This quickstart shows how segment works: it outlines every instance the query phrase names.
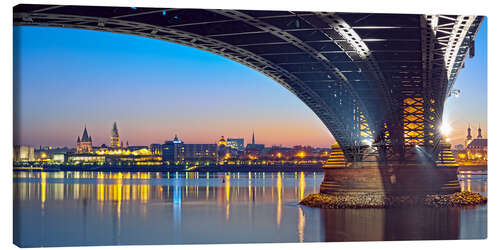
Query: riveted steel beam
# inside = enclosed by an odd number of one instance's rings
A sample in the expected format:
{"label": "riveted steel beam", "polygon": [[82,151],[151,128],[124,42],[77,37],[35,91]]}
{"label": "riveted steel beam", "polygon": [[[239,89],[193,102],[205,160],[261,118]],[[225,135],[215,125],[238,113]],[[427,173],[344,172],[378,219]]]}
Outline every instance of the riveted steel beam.
{"label": "riveted steel beam", "polygon": [[[377,60],[373,54],[375,52],[370,50],[365,42],[349,24],[339,16],[333,13],[323,12],[317,12],[315,17],[327,24],[330,29],[321,29],[327,37],[329,37],[336,45],[342,49],[351,60],[367,78],[373,80],[368,82],[374,93],[378,93],[381,98],[374,103],[370,103],[370,106],[378,108],[375,110],[370,110],[370,114],[377,122],[372,125],[370,134],[377,138],[382,138],[386,116],[395,116],[395,111],[393,108],[393,100],[389,85],[379,65]],[[314,17],[305,18],[311,25],[320,28],[322,23],[317,21]],[[345,41],[339,41],[338,37],[344,40]]]}

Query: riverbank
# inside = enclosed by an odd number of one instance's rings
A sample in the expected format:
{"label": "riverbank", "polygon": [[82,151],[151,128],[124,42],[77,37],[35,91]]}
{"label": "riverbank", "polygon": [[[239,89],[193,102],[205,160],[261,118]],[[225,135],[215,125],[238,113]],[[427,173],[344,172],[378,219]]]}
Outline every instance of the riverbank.
{"label": "riverbank", "polygon": [[322,208],[377,208],[400,207],[416,207],[420,206],[429,207],[453,207],[472,206],[486,203],[488,198],[478,193],[465,191],[452,194],[420,195],[413,196],[409,195],[396,195],[388,196],[382,193],[351,193],[335,195],[321,194],[322,193],[312,194],[303,199],[299,204],[311,207]]}
{"label": "riverbank", "polygon": [[475,171],[482,172],[486,173],[487,171],[487,165],[460,165],[458,168],[459,171]]}
{"label": "riverbank", "polygon": [[71,166],[58,165],[54,166],[40,166],[31,168],[29,167],[14,167],[14,171],[44,171],[48,172],[59,171],[82,171],[105,172],[323,172],[323,168],[320,166],[257,166],[253,165],[237,166],[207,166],[187,168],[183,166],[95,166],[91,165],[83,166]]}

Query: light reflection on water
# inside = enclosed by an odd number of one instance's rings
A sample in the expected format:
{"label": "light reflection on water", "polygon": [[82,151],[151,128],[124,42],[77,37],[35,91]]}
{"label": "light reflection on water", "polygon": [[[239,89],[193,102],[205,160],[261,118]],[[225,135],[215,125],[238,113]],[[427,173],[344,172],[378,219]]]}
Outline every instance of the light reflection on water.
{"label": "light reflection on water", "polygon": [[[17,245],[34,247],[45,246],[134,244],[234,243],[251,242],[294,242],[433,239],[486,238],[486,206],[470,209],[348,209],[328,210],[308,208],[296,205],[299,201],[310,193],[318,193],[323,173],[294,172],[290,173],[206,173],[202,172],[178,173],[146,173],[62,172],[14,172],[14,238]],[[486,175],[460,175],[462,189],[487,194]]]}

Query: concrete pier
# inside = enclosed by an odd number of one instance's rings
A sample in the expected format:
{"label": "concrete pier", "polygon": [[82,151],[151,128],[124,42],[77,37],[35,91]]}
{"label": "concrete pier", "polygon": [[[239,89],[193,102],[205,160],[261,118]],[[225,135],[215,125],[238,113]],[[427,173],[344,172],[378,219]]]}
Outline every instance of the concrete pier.
{"label": "concrete pier", "polygon": [[449,194],[459,192],[460,188],[457,176],[457,167],[416,166],[413,164],[393,164],[390,166],[380,166],[369,162],[366,166],[355,168],[350,167],[340,168],[324,168],[325,176],[320,188],[320,192],[325,194],[366,193],[366,192],[379,193],[387,195]]}
{"label": "concrete pier", "polygon": [[392,161],[388,160],[382,161],[374,157],[368,158],[360,162],[346,162],[341,150],[337,145],[332,145],[331,159],[324,165],[325,176],[320,188],[320,193],[333,195],[338,194],[370,193],[388,195],[416,195],[439,194],[448,194],[459,192],[460,188],[457,176],[458,166],[453,158],[448,157],[450,148],[445,145],[441,147],[440,157],[437,162],[429,160],[423,149],[417,146],[409,148],[406,153],[406,157],[404,161]]}

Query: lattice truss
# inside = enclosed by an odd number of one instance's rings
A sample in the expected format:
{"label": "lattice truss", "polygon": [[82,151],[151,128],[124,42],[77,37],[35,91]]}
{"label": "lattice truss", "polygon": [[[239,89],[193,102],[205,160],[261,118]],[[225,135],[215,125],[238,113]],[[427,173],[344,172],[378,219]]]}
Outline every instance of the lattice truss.
{"label": "lattice truss", "polygon": [[424,111],[424,98],[405,98],[403,105],[403,123],[404,143],[406,146],[415,145],[424,145],[425,140],[424,139],[425,136],[424,131],[424,122],[425,118]]}
{"label": "lattice truss", "polygon": [[371,145],[373,142],[373,132],[371,128],[370,127],[365,115],[358,109],[354,111],[354,117],[353,119],[355,122],[354,130],[356,135],[359,135],[360,144],[363,145]]}

